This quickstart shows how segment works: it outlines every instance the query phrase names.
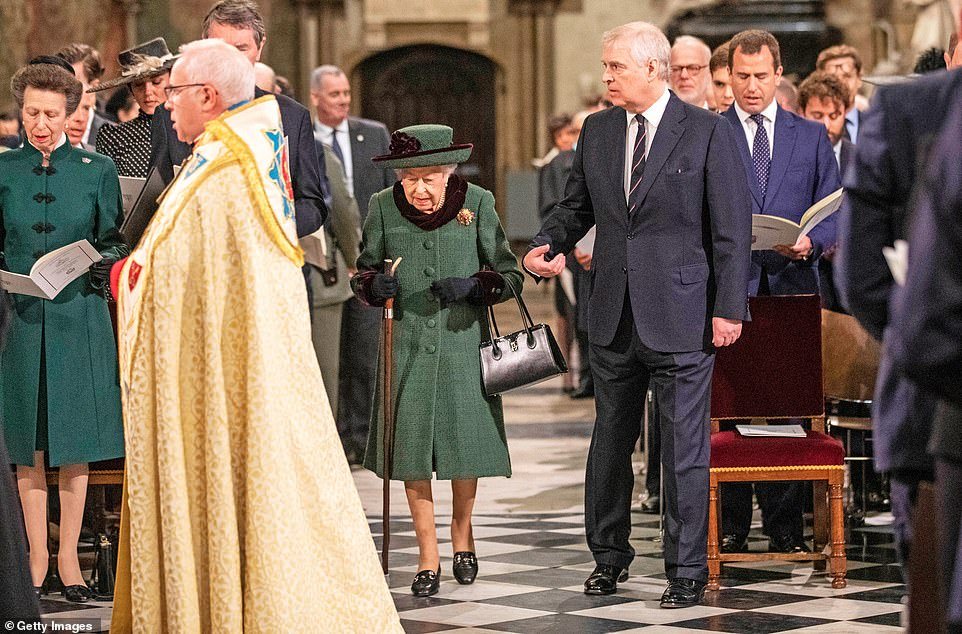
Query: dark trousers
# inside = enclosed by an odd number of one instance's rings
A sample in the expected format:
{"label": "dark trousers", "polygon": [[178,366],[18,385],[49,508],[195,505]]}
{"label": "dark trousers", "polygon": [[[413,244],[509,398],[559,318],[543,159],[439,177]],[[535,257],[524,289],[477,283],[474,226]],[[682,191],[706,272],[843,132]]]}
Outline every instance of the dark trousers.
{"label": "dark trousers", "polygon": [[[753,485],[762,511],[763,531],[766,535],[778,537],[790,536],[800,542],[803,537],[803,525],[802,516],[805,503],[805,482],[760,482]],[[752,483],[723,483],[721,489],[723,534],[736,536],[740,539],[746,538],[750,530],[752,515]]]}
{"label": "dark trousers", "polygon": [[381,309],[366,306],[354,297],[344,304],[341,326],[340,353],[340,373],[338,381],[337,426],[342,442],[346,449],[363,449],[366,445],[377,382],[377,367],[379,352]]}
{"label": "dark trousers", "polygon": [[591,345],[591,362],[595,381],[596,417],[586,468],[586,540],[597,563],[629,568],[635,553],[629,542],[631,528],[630,507],[634,478],[631,457],[638,438],[649,384],[653,388],[660,420],[665,498],[664,553],[666,574],[669,579],[680,577],[705,581],[707,577],[707,530],[709,471],[709,421],[710,387],[714,356],[701,351],[681,353],[660,353],[645,347],[636,331],[627,297],[620,325],[612,343],[607,346]]}

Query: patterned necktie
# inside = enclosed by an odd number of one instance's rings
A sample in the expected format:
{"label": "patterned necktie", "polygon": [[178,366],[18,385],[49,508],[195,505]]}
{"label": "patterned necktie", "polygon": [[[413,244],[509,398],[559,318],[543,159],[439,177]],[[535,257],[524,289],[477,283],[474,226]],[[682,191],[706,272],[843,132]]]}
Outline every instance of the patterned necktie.
{"label": "patterned necktie", "polygon": [[342,164],[344,163],[344,158],[341,147],[338,142],[337,137],[338,130],[334,129],[332,132],[332,140],[331,147],[333,151]]}
{"label": "patterned necktie", "polygon": [[753,143],[752,156],[753,162],[761,196],[765,197],[767,189],[771,161],[768,136],[764,126],[764,116],[761,114],[755,114],[750,116],[751,120],[756,123],[756,130]]}
{"label": "patterned necktie", "polygon": [[638,124],[638,130],[632,155],[631,171],[629,181],[629,192],[628,196],[629,210],[630,215],[640,204],[640,195],[639,186],[643,178],[645,163],[646,137],[646,131],[645,120],[641,114],[636,114],[635,118]]}

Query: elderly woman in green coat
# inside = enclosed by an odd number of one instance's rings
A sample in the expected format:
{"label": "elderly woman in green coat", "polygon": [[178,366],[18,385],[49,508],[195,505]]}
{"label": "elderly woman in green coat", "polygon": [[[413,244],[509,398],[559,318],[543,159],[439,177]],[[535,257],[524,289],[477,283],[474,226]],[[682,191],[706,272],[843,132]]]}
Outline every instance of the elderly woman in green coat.
{"label": "elderly woman in green coat", "polygon": [[[376,307],[395,296],[395,317],[393,355],[396,425],[391,479],[403,480],[419,546],[419,566],[411,590],[417,596],[430,596],[439,590],[440,567],[431,484],[432,476],[452,481],[453,511],[451,530],[454,575],[460,584],[473,584],[478,567],[470,521],[479,477],[511,475],[500,397],[485,396],[480,372],[479,345],[486,330],[485,307],[512,297],[510,285],[520,292],[523,280],[495,210],[493,194],[454,175],[455,167],[470,156],[472,145],[452,145],[453,129],[438,125],[419,125],[400,129],[391,136],[390,154],[374,158],[376,165],[397,170],[398,183],[372,196],[363,232],[362,251],[352,285],[360,300]],[[381,396],[377,396],[364,466],[383,477]],[[402,259],[394,277],[383,272],[383,261]]]}
{"label": "elderly woman in green coat", "polygon": [[67,600],[81,603],[92,598],[80,572],[77,548],[87,488],[88,462],[117,458],[124,453],[116,347],[104,294],[109,262],[127,254],[117,227],[122,213],[117,171],[109,158],[70,146],[63,131],[68,115],[77,108],[83,87],[68,70],[48,62],[22,67],[11,80],[12,91],[21,111],[26,137],[24,147],[0,154],[0,266],[7,271],[27,275],[38,257],[84,238],[105,257],[94,270],[68,284],[52,301],[25,295],[12,295],[13,313],[5,348],[0,356],[0,397],[4,436],[10,458],[17,466],[17,479],[30,550],[30,570],[38,595],[48,569],[45,462],[58,467],[61,514],[58,567]]}

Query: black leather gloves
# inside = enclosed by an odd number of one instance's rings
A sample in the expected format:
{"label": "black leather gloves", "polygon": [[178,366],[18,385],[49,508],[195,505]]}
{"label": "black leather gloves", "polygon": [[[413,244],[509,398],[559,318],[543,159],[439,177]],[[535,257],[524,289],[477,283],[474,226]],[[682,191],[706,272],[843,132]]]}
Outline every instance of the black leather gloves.
{"label": "black leather gloves", "polygon": [[373,298],[379,301],[384,301],[395,296],[399,290],[399,283],[396,277],[393,277],[383,273],[377,273],[373,278],[370,289],[370,292]]}
{"label": "black leather gloves", "polygon": [[431,291],[439,300],[443,306],[459,301],[466,300],[477,302],[481,300],[482,291],[480,282],[477,278],[471,277],[466,278],[454,277],[449,277],[433,282],[430,287]]}
{"label": "black leather gloves", "polygon": [[92,288],[103,295],[108,301],[113,300],[113,295],[110,286],[110,275],[111,269],[116,260],[108,257],[90,265],[89,274],[89,283]]}

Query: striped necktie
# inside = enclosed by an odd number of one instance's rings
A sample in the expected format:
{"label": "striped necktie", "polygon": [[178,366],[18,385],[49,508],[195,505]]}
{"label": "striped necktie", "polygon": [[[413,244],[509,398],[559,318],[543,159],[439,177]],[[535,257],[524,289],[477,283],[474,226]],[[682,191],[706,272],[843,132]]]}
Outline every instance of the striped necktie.
{"label": "striped necktie", "polygon": [[633,213],[637,207],[641,205],[640,194],[640,184],[643,178],[645,164],[646,142],[646,131],[645,120],[642,114],[638,114],[634,116],[638,124],[638,130],[632,154],[631,173],[630,172],[628,201],[629,205],[629,214]]}

